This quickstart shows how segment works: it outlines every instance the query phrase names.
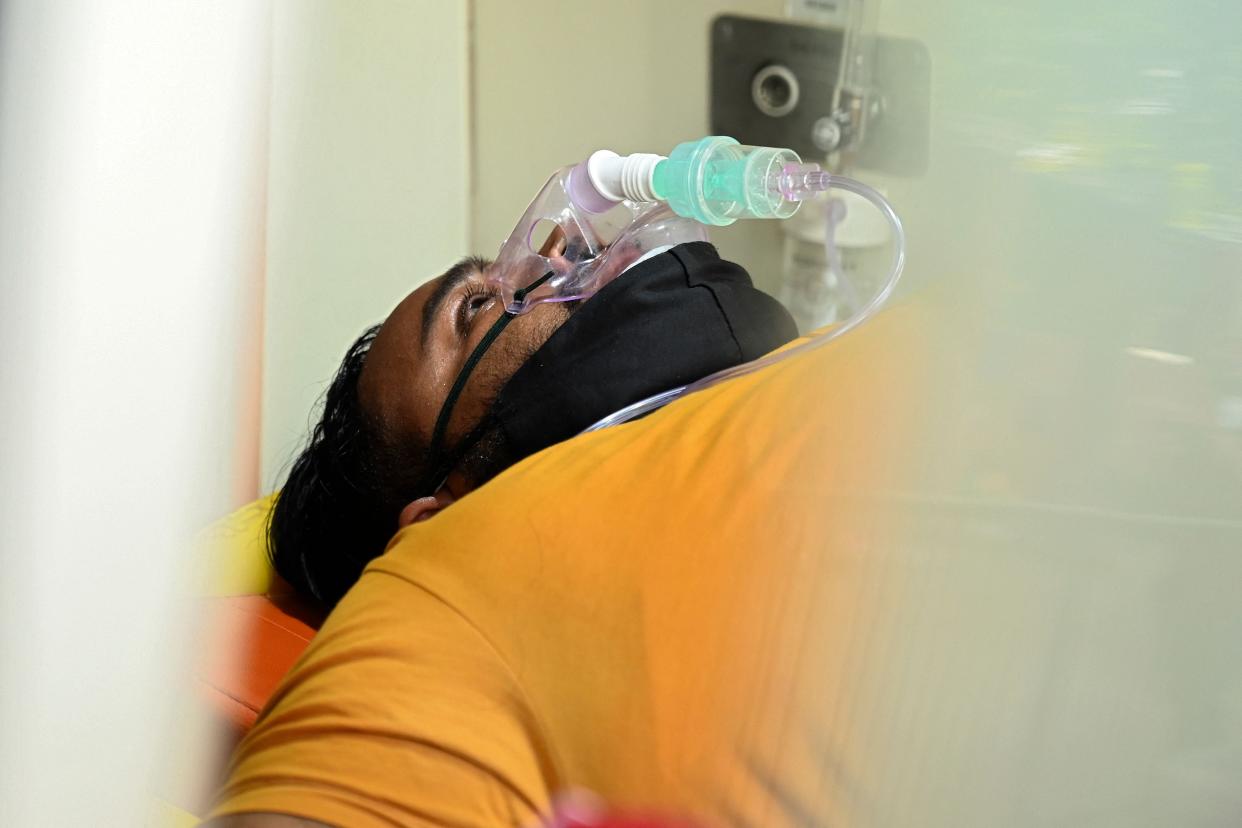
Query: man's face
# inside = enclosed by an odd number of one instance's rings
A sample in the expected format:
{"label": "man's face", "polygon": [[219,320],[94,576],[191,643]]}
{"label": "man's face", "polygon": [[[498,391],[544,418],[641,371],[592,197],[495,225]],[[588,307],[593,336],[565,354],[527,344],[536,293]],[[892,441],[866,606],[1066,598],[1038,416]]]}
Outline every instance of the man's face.
{"label": "man's face", "polygon": [[[504,310],[501,301],[484,277],[491,263],[468,258],[411,293],[391,312],[370,348],[359,384],[360,405],[379,422],[387,444],[427,448],[439,411],[464,362]],[[512,321],[490,347],[470,377],[453,410],[445,436],[445,445],[451,448],[481,420],[504,383],[551,335],[571,313],[563,304],[541,304]],[[454,496],[462,496],[469,481],[451,476],[448,485]],[[556,239],[549,239],[548,254],[558,254]]]}

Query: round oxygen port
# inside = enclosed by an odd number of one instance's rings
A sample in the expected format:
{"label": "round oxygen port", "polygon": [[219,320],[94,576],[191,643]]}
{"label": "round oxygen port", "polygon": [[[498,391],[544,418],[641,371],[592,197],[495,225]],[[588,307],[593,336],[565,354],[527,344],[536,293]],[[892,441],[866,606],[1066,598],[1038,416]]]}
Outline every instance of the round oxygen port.
{"label": "round oxygen port", "polygon": [[771,64],[759,70],[752,80],[751,90],[753,102],[760,112],[771,117],[782,117],[791,112],[797,105],[800,95],[800,88],[797,78],[789,68],[779,64]]}

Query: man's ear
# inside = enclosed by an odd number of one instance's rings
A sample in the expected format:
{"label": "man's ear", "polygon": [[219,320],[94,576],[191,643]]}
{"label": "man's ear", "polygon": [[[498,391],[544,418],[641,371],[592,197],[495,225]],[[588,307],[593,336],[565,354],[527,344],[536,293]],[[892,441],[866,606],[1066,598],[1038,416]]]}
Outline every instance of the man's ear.
{"label": "man's ear", "polygon": [[429,519],[455,501],[455,497],[445,488],[441,488],[435,495],[419,498],[407,504],[401,511],[398,518],[398,530],[414,523]]}

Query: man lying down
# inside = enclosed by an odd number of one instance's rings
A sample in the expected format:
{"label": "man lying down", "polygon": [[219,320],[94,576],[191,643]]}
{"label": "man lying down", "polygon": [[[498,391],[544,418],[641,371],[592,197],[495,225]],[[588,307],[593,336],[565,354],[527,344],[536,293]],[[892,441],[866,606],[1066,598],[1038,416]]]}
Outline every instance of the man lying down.
{"label": "man lying down", "polygon": [[[355,583],[367,561],[379,555],[398,528],[431,517],[519,460],[573,436],[626,405],[768,353],[797,336],[793,319],[777,301],[755,288],[744,269],[720,259],[712,245],[700,242],[682,245],[636,265],[589,301],[541,304],[514,319],[484,353],[451,404],[439,450],[432,450],[433,431],[464,363],[504,310],[495,288],[484,277],[490,262],[470,257],[408,295],[382,324],[364,333],[349,350],[326,395],[324,413],[308,445],[295,462],[273,513],[268,546],[276,570],[300,591],[331,607]],[[540,253],[554,257],[563,252],[564,238],[555,230]]]}
{"label": "man lying down", "polygon": [[[853,590],[828,596],[816,591],[829,531],[845,531],[851,517],[828,521],[815,495],[834,459],[854,454],[874,415],[846,407],[828,428],[821,413],[837,404],[821,380],[831,363],[850,373],[862,361],[840,342],[702,391],[633,423],[574,438],[587,426],[634,401],[766,354],[794,338],[795,326],[784,309],[706,242],[691,242],[642,261],[579,305],[544,304],[515,319],[483,355],[447,419],[440,450],[432,436],[455,377],[502,310],[483,277],[490,263],[469,258],[414,292],[351,347],[327,394],[323,416],[293,468],[270,523],[270,551],[280,575],[334,611],[236,752],[211,826],[538,825],[563,792],[584,789],[623,809],[678,815],[706,824],[792,825],[847,821],[858,792],[841,790],[851,771],[843,750],[806,712],[824,705],[831,676],[796,670],[821,643],[805,629],[838,629],[862,613]],[[875,360],[867,372],[846,377],[863,411]]]}

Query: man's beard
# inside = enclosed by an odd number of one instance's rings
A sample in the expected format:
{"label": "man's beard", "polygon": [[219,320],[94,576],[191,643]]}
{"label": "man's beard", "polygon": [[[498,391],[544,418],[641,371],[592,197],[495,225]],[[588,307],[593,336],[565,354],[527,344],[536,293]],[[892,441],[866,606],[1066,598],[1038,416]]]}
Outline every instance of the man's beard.
{"label": "man's beard", "polygon": [[457,465],[457,469],[472,489],[479,487],[522,458],[515,457],[490,409],[483,422],[483,434]]}

